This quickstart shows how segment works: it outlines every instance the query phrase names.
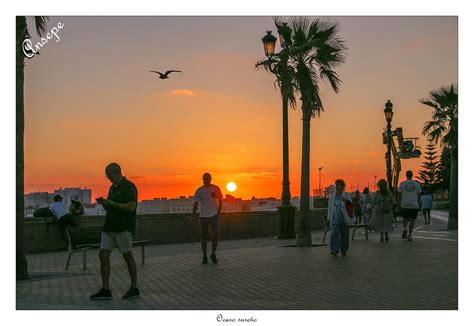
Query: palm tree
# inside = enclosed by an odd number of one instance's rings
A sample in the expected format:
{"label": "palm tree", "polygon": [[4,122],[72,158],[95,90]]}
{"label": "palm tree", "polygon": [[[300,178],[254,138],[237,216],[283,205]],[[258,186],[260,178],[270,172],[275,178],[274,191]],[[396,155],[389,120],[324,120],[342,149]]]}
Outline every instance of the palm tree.
{"label": "palm tree", "polygon": [[[28,30],[27,22],[25,16],[17,16],[16,19],[16,107],[16,278],[19,280],[28,278],[27,265],[24,246],[24,154],[24,125],[25,121],[24,116],[24,77],[25,55],[22,46],[24,40],[30,37]],[[46,30],[46,23],[49,17],[41,16],[35,16],[34,21],[37,33],[41,38]]]}
{"label": "palm tree", "polygon": [[450,191],[449,195],[450,201],[449,208],[448,229],[453,230],[457,230],[458,224],[458,133],[458,94],[457,87],[453,84],[449,87],[441,87],[439,90],[431,91],[429,99],[420,99],[421,103],[433,109],[432,119],[426,122],[423,127],[423,135],[428,135],[428,140],[436,144],[441,143],[442,146],[448,148],[450,152],[451,165],[450,182]]}
{"label": "palm tree", "polygon": [[323,80],[329,82],[333,91],[337,93],[340,87],[341,81],[335,69],[345,61],[346,51],[345,42],[339,37],[338,22],[331,19],[320,18],[294,17],[289,20],[290,26],[285,37],[289,54],[289,65],[294,73],[294,80],[301,97],[302,121],[303,121],[301,179],[300,202],[300,219],[297,246],[312,246],[311,234],[310,211],[310,130],[312,118],[320,115],[324,108],[321,98],[320,84]]}

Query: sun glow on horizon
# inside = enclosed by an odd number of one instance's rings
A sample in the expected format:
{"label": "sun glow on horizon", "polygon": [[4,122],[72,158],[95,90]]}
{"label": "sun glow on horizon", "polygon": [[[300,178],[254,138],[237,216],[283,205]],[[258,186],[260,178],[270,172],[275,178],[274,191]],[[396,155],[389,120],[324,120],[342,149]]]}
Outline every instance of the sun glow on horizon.
{"label": "sun glow on horizon", "polygon": [[237,189],[237,185],[233,182],[229,182],[228,184],[227,182],[226,188],[229,192],[233,192]]}

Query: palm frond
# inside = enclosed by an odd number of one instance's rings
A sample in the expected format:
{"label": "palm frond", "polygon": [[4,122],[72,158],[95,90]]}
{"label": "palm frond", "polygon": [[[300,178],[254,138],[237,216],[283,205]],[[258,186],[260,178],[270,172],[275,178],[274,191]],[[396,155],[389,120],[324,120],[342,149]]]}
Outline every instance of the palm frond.
{"label": "palm frond", "polygon": [[49,17],[47,16],[34,16],[34,19],[36,31],[39,37],[40,35],[40,37],[44,36],[44,35],[46,31],[47,22],[49,19]]}
{"label": "palm frond", "polygon": [[337,92],[338,94],[340,85],[342,82],[335,71],[321,67],[320,70],[320,75],[321,79],[324,79],[328,81],[333,89],[336,94]]}
{"label": "palm frond", "polygon": [[421,98],[419,102],[433,109],[431,120],[426,122],[423,127],[422,132],[424,135],[428,135],[428,139],[436,143],[441,142],[441,146],[448,146],[452,148],[457,148],[458,128],[458,101],[457,86],[452,84],[448,87],[442,87],[439,89],[430,92],[430,98]]}

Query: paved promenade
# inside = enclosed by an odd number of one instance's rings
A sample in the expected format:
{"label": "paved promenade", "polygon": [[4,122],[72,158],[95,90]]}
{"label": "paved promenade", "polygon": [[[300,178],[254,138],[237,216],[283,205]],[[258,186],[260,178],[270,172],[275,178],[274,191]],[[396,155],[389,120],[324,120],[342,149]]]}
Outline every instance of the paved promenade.
{"label": "paved promenade", "polygon": [[[391,235],[389,242],[380,243],[378,234],[369,233],[369,241],[365,240],[362,230],[357,231],[355,240],[351,241],[348,256],[335,258],[330,255],[328,246],[316,246],[309,248],[291,247],[296,241],[264,238],[220,242],[218,252],[219,264],[201,265],[200,243],[194,243],[148,246],[145,265],[138,264],[139,285],[142,293],[141,299],[121,300],[129,285],[128,273],[121,256],[115,251],[112,256],[111,289],[115,300],[105,301],[89,301],[88,296],[100,288],[99,264],[96,249],[88,253],[88,269],[84,273],[81,269],[81,255],[76,253],[69,271],[64,271],[65,252],[28,255],[28,263],[32,279],[25,281],[17,282],[17,309],[172,309],[227,310],[238,309],[251,310],[282,309],[286,310],[303,309],[317,310],[332,309],[444,309],[458,309],[458,254],[457,231],[446,231],[447,212],[433,212],[432,225],[425,226],[422,217],[418,216],[413,242],[401,239],[402,223]],[[322,232],[314,232],[312,244],[321,244]],[[138,263],[140,259],[140,249],[135,247],[134,252]]]}

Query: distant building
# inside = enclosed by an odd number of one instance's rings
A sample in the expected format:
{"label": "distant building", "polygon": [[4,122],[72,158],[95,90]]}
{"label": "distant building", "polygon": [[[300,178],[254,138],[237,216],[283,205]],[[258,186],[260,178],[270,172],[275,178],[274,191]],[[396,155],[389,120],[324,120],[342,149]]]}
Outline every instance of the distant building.
{"label": "distant building", "polygon": [[53,194],[46,192],[32,192],[34,193],[25,194],[24,199],[24,206],[27,207],[32,207],[34,208],[47,206],[53,202]]}
{"label": "distant building", "polygon": [[257,198],[253,196],[247,204],[246,207],[249,211],[276,211],[278,207],[280,204],[280,200],[277,199],[273,197],[267,198]]}
{"label": "distant building", "polygon": [[83,188],[61,188],[54,190],[53,195],[60,195],[66,203],[70,203],[70,199],[75,195],[77,195],[79,199],[79,201],[83,203],[84,204],[91,204],[91,189]]}
{"label": "distant building", "polygon": [[194,202],[192,196],[187,197],[183,196],[179,196],[181,197],[169,199],[165,198],[155,198],[151,200],[144,200],[138,203],[137,212],[139,214],[171,214],[188,213],[192,213],[193,206]]}
{"label": "distant building", "polygon": [[106,212],[102,205],[97,204],[97,203],[92,204],[88,203],[90,204],[84,204],[84,215],[87,216],[105,216],[106,214]]}
{"label": "distant building", "polygon": [[165,198],[155,198],[151,200],[144,200],[139,203],[138,204],[137,210],[137,214],[166,214],[170,213],[170,202]]}
{"label": "distant building", "polygon": [[170,199],[169,202],[170,202],[169,207],[170,210],[169,213],[192,213],[194,203],[193,196],[185,197],[186,196],[181,196],[178,198]]}
{"label": "distant building", "polygon": [[225,212],[242,212],[243,210],[243,202],[241,198],[236,198],[232,195],[226,194],[225,198],[223,200],[223,206],[222,211]]}

